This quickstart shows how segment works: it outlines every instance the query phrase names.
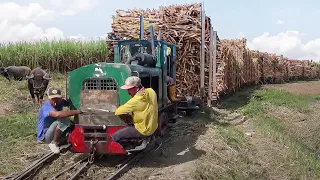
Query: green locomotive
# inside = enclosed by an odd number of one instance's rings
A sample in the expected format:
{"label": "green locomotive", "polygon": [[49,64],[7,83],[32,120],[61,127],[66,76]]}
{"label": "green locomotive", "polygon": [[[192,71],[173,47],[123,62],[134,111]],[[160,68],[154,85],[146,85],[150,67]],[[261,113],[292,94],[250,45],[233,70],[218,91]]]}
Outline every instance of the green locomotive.
{"label": "green locomotive", "polygon": [[[177,117],[177,109],[192,111],[200,108],[196,105],[201,104],[199,100],[195,101],[194,98],[185,98],[173,103],[168,103],[167,80],[167,75],[176,80],[176,45],[160,40],[143,40],[143,32],[141,29],[140,34],[141,40],[124,40],[118,41],[114,48],[114,63],[109,63],[103,62],[90,64],[74,70],[68,73],[68,80],[67,93],[72,104],[71,109],[92,109],[102,112],[91,115],[80,115],[75,117],[75,128],[69,139],[72,145],[72,151],[81,153],[90,152],[95,148],[95,153],[102,154],[127,154],[120,145],[112,141],[112,136],[114,132],[126,126],[121,119],[114,115],[116,108],[128,101],[130,97],[126,90],[119,89],[124,84],[126,79],[131,76],[139,76],[143,86],[147,88],[153,88],[157,94],[159,111],[159,119],[163,119],[165,123],[171,120],[174,122]],[[168,48],[172,49],[168,55]],[[151,31],[153,35],[153,28],[151,27]]]}

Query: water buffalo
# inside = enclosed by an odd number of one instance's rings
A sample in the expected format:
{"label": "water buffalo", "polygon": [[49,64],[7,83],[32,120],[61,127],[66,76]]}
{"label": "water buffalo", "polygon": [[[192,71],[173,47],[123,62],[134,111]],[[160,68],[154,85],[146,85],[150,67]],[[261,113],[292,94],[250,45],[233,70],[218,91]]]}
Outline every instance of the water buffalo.
{"label": "water buffalo", "polygon": [[6,67],[0,67],[0,74],[10,81],[11,78],[13,77],[14,80],[23,81],[21,80],[26,80],[26,76],[27,76],[31,73],[31,69],[29,67],[25,66],[10,66]]}
{"label": "water buffalo", "polygon": [[36,94],[37,98],[38,103],[42,104],[44,94],[51,79],[51,77],[43,70],[39,67],[38,67],[34,69],[33,69],[30,74],[31,75],[27,76],[28,82],[28,88],[34,103],[35,103],[35,96]]}

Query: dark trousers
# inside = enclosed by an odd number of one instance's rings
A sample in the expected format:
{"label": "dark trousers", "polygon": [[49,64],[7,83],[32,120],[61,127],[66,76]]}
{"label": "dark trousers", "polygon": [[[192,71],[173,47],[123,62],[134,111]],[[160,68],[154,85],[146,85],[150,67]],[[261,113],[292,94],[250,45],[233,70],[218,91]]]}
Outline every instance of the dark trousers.
{"label": "dark trousers", "polygon": [[122,129],[121,129],[114,133],[113,137],[112,137],[114,142],[116,142],[122,145],[126,145],[130,144],[134,142],[139,142],[137,141],[144,139],[142,138],[147,137],[143,135],[138,131],[136,130],[134,126],[128,126],[130,127],[126,127]]}

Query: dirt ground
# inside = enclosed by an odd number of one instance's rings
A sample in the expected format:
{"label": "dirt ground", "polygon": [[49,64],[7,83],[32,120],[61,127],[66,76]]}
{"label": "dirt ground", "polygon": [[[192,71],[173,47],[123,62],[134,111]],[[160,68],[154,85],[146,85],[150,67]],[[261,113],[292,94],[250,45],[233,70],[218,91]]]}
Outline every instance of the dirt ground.
{"label": "dirt ground", "polygon": [[[237,154],[231,149],[226,149],[227,145],[217,131],[214,126],[206,125],[201,122],[202,126],[196,128],[197,120],[190,124],[188,119],[182,119],[173,129],[174,138],[163,148],[163,152],[153,155],[134,167],[120,179],[122,180],[137,179],[157,179],[161,180],[170,179],[174,180],[187,179],[193,179],[196,164],[207,163],[200,157],[209,153],[216,152],[215,156],[219,157],[225,161],[232,161],[228,156],[236,158]],[[224,109],[216,109],[221,112],[217,118],[221,121],[236,122],[236,128],[240,130],[246,135],[246,139],[249,143],[250,153],[248,157],[253,162],[254,166],[249,166],[249,169],[255,169],[250,172],[258,174],[255,179],[291,179],[289,168],[287,164],[281,164],[281,159],[287,159],[288,147],[257,131],[251,120],[249,119],[245,121],[245,117],[233,111],[229,111]],[[320,136],[315,136],[316,129],[320,129],[320,122],[314,123],[319,120],[320,116],[319,110],[309,115],[303,114],[287,108],[276,109],[270,113],[279,118],[283,119],[292,131],[304,132],[299,135],[306,139],[306,143],[310,142],[311,146]],[[297,94],[320,94],[320,81],[311,81],[309,82],[284,84],[278,85],[265,85],[261,88],[277,88]],[[213,158],[209,167],[214,168],[221,169],[221,171],[226,171],[227,167],[223,167],[222,163]],[[313,105],[315,109],[319,109],[320,103]],[[192,137],[186,132],[193,130]]]}
{"label": "dirt ground", "polygon": [[190,118],[183,118],[176,122],[171,128],[166,141],[161,148],[157,151],[151,154],[134,167],[120,179],[122,180],[145,179],[192,179],[192,173],[194,169],[195,163],[205,152],[203,149],[199,148],[198,142],[199,138],[205,134],[207,128],[204,123],[200,120],[192,120],[192,122]]}
{"label": "dirt ground", "polygon": [[[254,125],[252,120],[239,113],[236,108],[228,109],[222,109],[214,108],[215,113],[210,116],[203,114],[180,118],[170,129],[161,148],[145,157],[120,178],[122,180],[146,179],[151,180],[155,179],[160,180],[164,180],[168,179],[172,180],[193,179],[196,172],[199,171],[199,167],[208,168],[208,172],[213,172],[217,174],[218,179],[238,179],[231,175],[238,172],[232,172],[233,169],[244,172],[240,179],[292,179],[291,172],[288,164],[282,164],[282,160],[287,158],[289,147],[272,139],[261,132]],[[320,122],[318,122],[320,115],[320,102],[312,104],[313,111],[307,114],[291,109],[284,107],[272,109],[267,115],[281,118],[291,132],[299,132],[296,137],[302,139],[308,147],[315,149],[319,149],[318,144],[320,137],[317,132],[320,127]],[[311,82],[292,83],[277,85],[265,85],[261,88],[276,88],[292,92],[296,94],[307,94],[320,95],[320,81],[309,81]],[[115,157],[101,157],[88,171],[82,179],[104,179],[114,170],[113,166],[119,162],[114,160]],[[49,178],[60,169],[78,161],[82,156],[72,154],[69,152],[61,155],[58,160],[47,168],[43,169],[35,179],[42,179]],[[232,132],[234,126],[244,138],[240,138],[241,143],[249,143],[242,147],[232,146],[233,141],[240,141],[237,138],[238,134],[233,134],[235,139],[227,137],[231,134],[222,135],[225,131]],[[13,107],[7,105],[3,108],[0,108],[0,116],[8,112],[12,111]],[[228,122],[229,124],[225,126],[217,126],[214,122]],[[46,145],[37,145],[39,149],[49,150]],[[204,174],[202,179],[210,179],[210,174]],[[231,123],[232,129],[228,131],[230,125]],[[240,101],[236,104],[245,104]],[[59,178],[64,180],[65,176]]]}

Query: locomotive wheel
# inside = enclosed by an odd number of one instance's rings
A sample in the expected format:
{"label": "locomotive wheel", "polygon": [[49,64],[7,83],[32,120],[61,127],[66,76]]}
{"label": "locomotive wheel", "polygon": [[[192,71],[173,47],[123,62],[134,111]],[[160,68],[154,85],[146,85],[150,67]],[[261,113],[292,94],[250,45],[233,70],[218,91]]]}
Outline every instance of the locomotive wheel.
{"label": "locomotive wheel", "polygon": [[162,137],[165,133],[167,127],[168,119],[169,121],[168,114],[165,112],[161,112],[161,113],[159,117],[160,134]]}

